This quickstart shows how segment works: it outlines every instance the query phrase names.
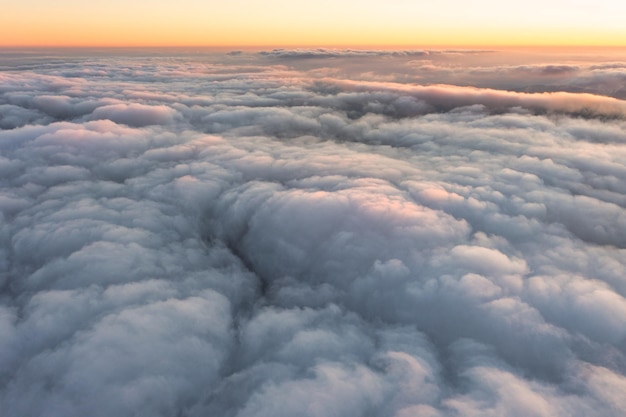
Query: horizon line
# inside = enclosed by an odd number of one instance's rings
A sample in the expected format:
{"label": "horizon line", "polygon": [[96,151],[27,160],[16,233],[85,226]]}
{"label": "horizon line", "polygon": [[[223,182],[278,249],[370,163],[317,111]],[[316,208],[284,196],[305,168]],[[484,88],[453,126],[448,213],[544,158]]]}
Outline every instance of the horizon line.
{"label": "horizon line", "polygon": [[57,45],[45,44],[12,44],[0,45],[0,49],[88,49],[92,48],[111,49],[175,49],[179,48],[228,49],[258,49],[262,48],[281,49],[298,49],[302,48],[323,49],[353,49],[357,50],[372,49],[383,49],[387,50],[400,49],[433,49],[452,48],[465,50],[478,48],[501,49],[518,49],[531,48],[550,49],[554,48],[571,49],[589,48],[626,49],[626,45],[602,44],[227,44],[223,45],[201,44],[183,44],[171,45],[165,44],[161,45],[155,44],[131,44],[127,45],[113,44],[94,44],[90,45],[72,44],[61,44]]}

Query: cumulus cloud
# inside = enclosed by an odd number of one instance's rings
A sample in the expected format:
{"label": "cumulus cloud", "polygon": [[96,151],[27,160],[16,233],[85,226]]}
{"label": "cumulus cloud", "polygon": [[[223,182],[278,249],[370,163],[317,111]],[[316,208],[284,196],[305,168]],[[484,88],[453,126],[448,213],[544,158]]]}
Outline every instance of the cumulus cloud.
{"label": "cumulus cloud", "polygon": [[173,121],[176,111],[169,107],[161,105],[157,106],[151,106],[135,103],[128,104],[122,103],[103,106],[96,108],[92,114],[93,118],[98,119],[106,119],[136,127],[161,124],[166,124]]}
{"label": "cumulus cloud", "polygon": [[[378,78],[383,59],[416,60],[416,55],[376,51],[280,50],[265,54],[224,54],[160,56],[84,56],[50,65],[47,59],[11,58],[0,73],[0,409],[8,416],[330,416],[623,416],[626,379],[626,107],[621,100],[604,95],[566,91],[530,93],[480,86],[452,85],[442,63],[468,59],[459,74],[474,74],[482,53],[432,53],[436,86]],[[510,70],[545,78],[585,77],[594,72],[598,83],[611,84],[620,70],[616,60],[582,64],[551,62],[513,62],[500,78],[505,85]],[[298,59],[310,53],[350,59],[333,73]],[[345,74],[360,72],[367,61],[374,70],[369,80],[347,80]],[[408,80],[414,69],[402,66]]]}
{"label": "cumulus cloud", "polygon": [[589,94],[574,94],[566,92],[538,93],[522,93],[488,89],[480,89],[472,87],[463,87],[443,85],[433,86],[409,86],[390,83],[374,83],[347,81],[332,81],[331,85],[339,82],[341,90],[364,92],[377,91],[386,92],[395,90],[395,97],[403,95],[424,101],[433,106],[438,110],[447,111],[460,107],[475,105],[482,105],[498,111],[504,111],[516,107],[539,111],[550,111],[607,116],[617,116],[622,118],[626,116],[626,102],[618,99]]}

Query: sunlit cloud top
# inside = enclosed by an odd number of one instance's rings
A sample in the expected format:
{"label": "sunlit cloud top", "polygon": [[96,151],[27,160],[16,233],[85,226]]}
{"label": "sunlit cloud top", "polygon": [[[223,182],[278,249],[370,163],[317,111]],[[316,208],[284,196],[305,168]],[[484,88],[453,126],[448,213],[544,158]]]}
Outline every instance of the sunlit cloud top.
{"label": "sunlit cloud top", "polygon": [[539,0],[513,1],[478,0],[470,3],[458,0],[442,0],[432,3],[398,0],[384,2],[369,0],[348,0],[340,2],[325,0],[310,2],[279,0],[234,0],[227,2],[187,0],[151,2],[147,0],[93,2],[32,0],[4,4],[0,22],[0,45],[134,46],[229,45],[626,45],[626,25],[622,24],[626,11],[626,3],[612,0],[557,0],[548,2]]}

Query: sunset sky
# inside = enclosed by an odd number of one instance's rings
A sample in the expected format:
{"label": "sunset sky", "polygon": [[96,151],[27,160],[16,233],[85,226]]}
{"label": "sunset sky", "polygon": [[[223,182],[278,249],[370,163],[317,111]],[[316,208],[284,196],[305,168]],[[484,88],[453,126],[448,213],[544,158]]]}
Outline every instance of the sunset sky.
{"label": "sunset sky", "polygon": [[0,19],[0,46],[166,46],[199,45],[213,46],[320,45],[607,45],[615,46],[626,45],[626,2],[613,0],[518,0],[505,2],[493,0],[464,1],[458,0],[441,0],[434,2],[403,0],[374,1],[370,0],[348,0],[342,1],[320,0],[313,2],[278,0],[232,0],[228,2],[193,0],[136,1],[116,0],[95,3],[72,0],[26,0],[18,2],[4,2]]}
{"label": "sunset sky", "polygon": [[322,416],[429,417],[625,417],[626,409],[626,0],[150,0],[0,0],[0,417],[318,417]]}

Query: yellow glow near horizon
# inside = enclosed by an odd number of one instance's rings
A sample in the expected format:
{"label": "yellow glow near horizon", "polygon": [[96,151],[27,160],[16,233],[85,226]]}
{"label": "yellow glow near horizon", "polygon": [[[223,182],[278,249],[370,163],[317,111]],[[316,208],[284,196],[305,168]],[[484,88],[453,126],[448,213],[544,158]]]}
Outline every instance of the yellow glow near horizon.
{"label": "yellow glow near horizon", "polygon": [[96,4],[74,0],[25,0],[18,3],[4,5],[0,21],[0,46],[193,46],[346,45],[467,45],[591,45],[626,46],[626,2],[607,0],[553,0],[548,2],[537,0],[512,1],[478,0],[471,3],[458,0],[438,0],[435,5],[407,0],[374,1],[370,0],[319,0],[315,2],[302,2],[282,0],[232,0],[225,2],[194,0],[131,1],[113,0]]}

